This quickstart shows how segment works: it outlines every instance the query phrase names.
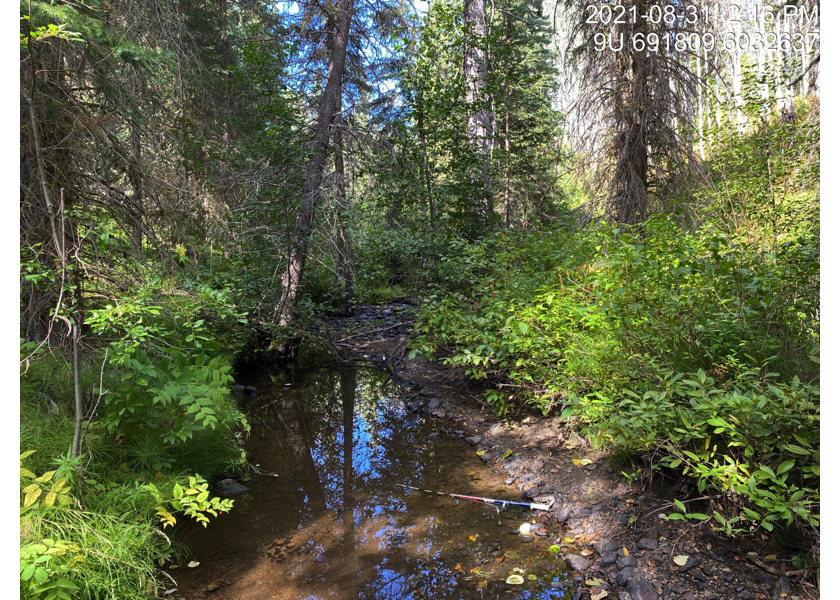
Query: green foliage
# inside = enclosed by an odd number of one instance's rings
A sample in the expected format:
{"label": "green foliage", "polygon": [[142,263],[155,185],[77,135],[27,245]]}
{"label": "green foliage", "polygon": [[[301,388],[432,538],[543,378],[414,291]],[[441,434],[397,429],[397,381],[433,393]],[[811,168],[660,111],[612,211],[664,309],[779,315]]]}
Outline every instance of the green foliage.
{"label": "green foliage", "polygon": [[221,512],[229,512],[233,505],[233,500],[211,497],[207,482],[197,475],[188,479],[188,485],[186,489],[178,483],[173,486],[171,497],[165,500],[164,496],[154,484],[147,484],[142,487],[150,492],[159,504],[154,508],[165,528],[176,524],[176,516],[164,505],[168,505],[172,510],[183,513],[201,523],[205,528],[209,522],[208,514],[216,517]]}
{"label": "green foliage", "polygon": [[[598,431],[619,446],[656,458],[655,468],[682,469],[683,474],[696,479],[699,491],[717,490],[741,509],[740,519],[727,519],[717,510],[713,515],[718,524],[730,534],[737,521],[752,522],[772,531],[776,523],[790,525],[796,520],[807,526],[818,527],[819,483],[819,387],[801,383],[795,376],[790,383],[779,382],[777,374],[760,375],[758,368],[741,370],[736,379],[720,387],[702,370],[689,374],[658,370],[658,384],[648,383],[637,387],[639,393],[625,388],[608,419],[598,425]],[[688,513],[685,518],[701,518]]]}
{"label": "green foliage", "polygon": [[198,297],[174,300],[167,308],[151,302],[154,286],[149,286],[119,302],[91,311],[87,321],[93,332],[110,340],[109,364],[121,377],[112,390],[100,390],[106,410],[98,424],[119,437],[144,437],[150,431],[169,444],[183,442],[202,430],[219,426],[232,430],[239,426],[247,429],[246,418],[230,406],[228,386],[233,380],[230,374],[231,367],[218,356],[210,358],[209,351],[221,349],[220,342],[208,332],[208,320],[238,319],[243,316],[225,303],[225,294],[204,288]]}
{"label": "green foliage", "polygon": [[[498,234],[479,243],[458,243],[440,268],[448,264],[455,284],[438,291],[421,310],[413,351],[463,368],[471,377],[489,381],[485,397],[502,415],[524,400],[545,413],[562,408],[561,415],[596,435],[596,441],[642,457],[651,468],[680,468],[702,491],[715,489],[730,502],[706,517],[729,533],[788,526],[815,528],[819,525],[819,398],[817,352],[819,345],[819,244],[809,237],[785,241],[772,253],[747,246],[706,228],[692,233],[682,231],[668,218],[656,217],[635,230],[622,232],[603,225],[587,231],[556,230]],[[697,519],[701,513],[680,512],[674,519]]]}

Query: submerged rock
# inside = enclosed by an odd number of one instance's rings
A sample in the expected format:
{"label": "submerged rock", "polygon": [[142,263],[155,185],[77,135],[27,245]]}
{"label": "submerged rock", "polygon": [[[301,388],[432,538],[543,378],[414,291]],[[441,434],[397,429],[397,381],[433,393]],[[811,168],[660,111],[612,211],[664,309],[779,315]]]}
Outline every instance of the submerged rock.
{"label": "submerged rock", "polygon": [[235,481],[232,479],[223,479],[217,483],[220,495],[227,496],[235,495],[249,490],[248,488]]}

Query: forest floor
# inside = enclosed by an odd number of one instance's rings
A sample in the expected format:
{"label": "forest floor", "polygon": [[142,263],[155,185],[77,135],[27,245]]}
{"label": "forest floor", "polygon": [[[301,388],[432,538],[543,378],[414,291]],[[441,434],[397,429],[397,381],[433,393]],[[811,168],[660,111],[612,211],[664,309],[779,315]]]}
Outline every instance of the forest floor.
{"label": "forest floor", "polygon": [[[675,511],[672,501],[691,494],[680,482],[656,478],[652,481],[629,480],[621,471],[632,471],[635,467],[618,465],[610,452],[594,450],[558,416],[543,417],[540,413],[524,408],[501,419],[483,401],[482,388],[451,367],[419,357],[408,360],[414,306],[403,303],[357,307],[352,317],[329,319],[332,343],[350,362],[368,361],[393,373],[393,377],[410,391],[405,397],[409,410],[423,412],[440,423],[437,435],[457,436],[476,449],[485,464],[503,475],[511,493],[507,499],[553,496],[553,507],[539,517],[551,542],[563,546],[563,555],[580,584],[572,600],[611,598],[639,600],[679,599],[800,600],[820,598],[814,571],[794,571],[789,561],[792,553],[774,550],[767,539],[752,538],[734,541],[704,525],[691,525],[661,517]],[[709,498],[691,502],[693,512],[712,512]]]}

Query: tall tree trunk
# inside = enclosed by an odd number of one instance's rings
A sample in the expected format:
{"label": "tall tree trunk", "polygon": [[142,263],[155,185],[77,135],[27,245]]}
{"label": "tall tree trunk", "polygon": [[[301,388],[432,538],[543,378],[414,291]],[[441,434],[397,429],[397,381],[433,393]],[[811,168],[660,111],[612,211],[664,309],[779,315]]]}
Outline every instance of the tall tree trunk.
{"label": "tall tree trunk", "polygon": [[346,221],[346,215],[348,211],[345,176],[342,132],[341,128],[342,118],[342,97],[340,89],[336,101],[336,111],[334,119],[334,147],[336,184],[337,244],[337,275],[343,288],[345,308],[349,310],[355,296],[353,267],[352,262],[352,249]]}
{"label": "tall tree trunk", "polygon": [[301,203],[296,222],[286,267],[281,278],[282,295],[275,312],[275,316],[279,325],[286,326],[291,323],[293,310],[301,290],[303,272],[308,252],[309,240],[312,232],[316,211],[321,198],[320,187],[327,155],[331,124],[344,71],[349,33],[353,12],[353,0],[339,0],[339,15],[331,54],[326,82],[312,139],[312,154],[307,165]]}
{"label": "tall tree trunk", "polygon": [[428,207],[429,224],[434,228],[435,222],[435,217],[434,202],[432,194],[430,166],[428,160],[428,151],[425,132],[425,119],[423,83],[418,93],[418,139],[419,139],[423,163],[423,179]]}
{"label": "tall tree trunk", "polygon": [[486,87],[488,69],[485,39],[487,32],[484,0],[464,0],[464,23],[469,27],[470,35],[465,41],[464,50],[464,70],[468,111],[467,135],[470,147],[478,156],[480,163],[472,174],[472,181],[476,189],[473,195],[473,205],[474,217],[480,222],[486,221],[492,211],[490,159],[491,155],[491,133],[492,123]]}

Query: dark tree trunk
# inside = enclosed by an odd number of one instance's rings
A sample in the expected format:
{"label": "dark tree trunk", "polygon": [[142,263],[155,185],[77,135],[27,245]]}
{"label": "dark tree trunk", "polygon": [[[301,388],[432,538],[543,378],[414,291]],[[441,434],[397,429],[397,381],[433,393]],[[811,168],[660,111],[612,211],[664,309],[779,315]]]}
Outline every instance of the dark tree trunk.
{"label": "dark tree trunk", "polygon": [[347,46],[353,11],[353,0],[340,0],[339,5],[339,14],[334,42],[332,46],[326,83],[312,140],[312,154],[307,166],[304,186],[302,192],[302,200],[297,219],[286,268],[282,277],[282,297],[276,309],[276,319],[281,326],[289,325],[292,320],[293,310],[301,290],[303,272],[308,252],[309,239],[312,233],[316,211],[321,198],[320,187],[327,156],[331,125],[344,71]]}

